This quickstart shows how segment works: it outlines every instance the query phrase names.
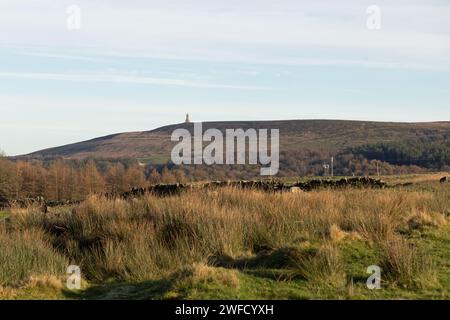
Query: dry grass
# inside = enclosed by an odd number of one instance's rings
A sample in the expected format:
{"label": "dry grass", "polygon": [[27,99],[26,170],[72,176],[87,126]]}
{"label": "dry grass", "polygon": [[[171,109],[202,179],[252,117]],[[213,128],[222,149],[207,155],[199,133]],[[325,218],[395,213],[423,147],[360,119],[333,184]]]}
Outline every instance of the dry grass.
{"label": "dry grass", "polygon": [[0,286],[0,300],[10,300],[15,298],[17,294],[17,290],[10,287],[6,287]]}
{"label": "dry grass", "polygon": [[381,267],[389,279],[403,286],[415,286],[422,287],[436,282],[436,277],[431,259],[427,254],[419,249],[413,244],[398,236],[391,236],[391,238],[385,239],[381,245],[382,251]]}
{"label": "dry grass", "polygon": [[184,268],[179,272],[176,275],[177,278],[181,279],[178,284],[190,286],[193,285],[215,283],[227,287],[238,289],[240,284],[235,270],[231,270],[222,268],[218,268],[209,266],[202,263],[196,263],[191,266]]}
{"label": "dry grass", "polygon": [[14,231],[9,233],[0,232],[0,286],[18,286],[23,284],[28,278],[34,274],[43,274],[59,276],[63,274],[68,264],[67,260],[55,250],[47,240],[43,231],[34,228],[21,232]]}
{"label": "dry grass", "polygon": [[[409,285],[423,269],[431,266],[418,250],[411,249],[408,241],[400,237],[414,225],[436,227],[447,223],[450,193],[446,188],[436,192],[401,190],[360,190],[318,191],[307,193],[269,193],[231,189],[200,193],[193,191],[176,196],[163,198],[148,196],[132,201],[114,200],[93,196],[70,212],[63,212],[44,215],[33,208],[13,210],[8,233],[0,233],[0,248],[0,261],[8,266],[0,271],[0,285],[14,285],[34,274],[45,274],[59,278],[62,266],[73,264],[80,265],[86,278],[95,281],[114,279],[118,281],[141,281],[168,276],[181,270],[189,270],[189,278],[198,281],[218,281],[232,287],[240,285],[236,276],[221,269],[212,268],[204,264],[211,255],[224,255],[234,258],[268,252],[285,247],[297,247],[307,241],[320,244],[317,250],[297,259],[297,271],[305,278],[313,282],[323,282],[332,286],[345,286],[345,272],[338,245],[342,241],[360,239],[375,246],[381,245],[383,267],[393,281]],[[52,282],[34,281],[39,284]]]}
{"label": "dry grass", "polygon": [[334,241],[338,242],[343,240],[348,237],[349,234],[341,229],[340,227],[335,224],[332,224],[330,227],[329,231],[329,235],[332,241]]}
{"label": "dry grass", "polygon": [[401,175],[395,176],[397,175],[389,176],[382,176],[383,180],[387,181],[387,182],[395,184],[398,183],[403,183],[405,182],[417,184],[420,183],[425,183],[436,182],[440,180],[440,178],[445,177],[443,176],[447,176],[450,174],[447,172],[436,172],[438,173],[409,174],[405,175]]}
{"label": "dry grass", "polygon": [[438,213],[432,212],[420,211],[412,214],[408,221],[408,227],[411,229],[422,229],[425,227],[438,227],[447,226],[449,219],[445,215]]}
{"label": "dry grass", "polygon": [[346,275],[343,260],[337,247],[329,243],[326,243],[315,252],[307,252],[309,253],[298,257],[297,272],[300,276],[307,280],[314,285],[320,284],[337,288],[345,287],[346,283]]}
{"label": "dry grass", "polygon": [[32,275],[34,276],[30,276],[27,282],[26,286],[30,288],[50,288],[55,290],[59,290],[63,289],[63,284],[61,280],[57,277],[53,275]]}

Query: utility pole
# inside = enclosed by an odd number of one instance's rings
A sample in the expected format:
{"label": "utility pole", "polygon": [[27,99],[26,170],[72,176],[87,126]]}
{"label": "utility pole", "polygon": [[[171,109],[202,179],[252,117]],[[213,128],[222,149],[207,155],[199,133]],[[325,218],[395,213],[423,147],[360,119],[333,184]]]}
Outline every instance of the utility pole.
{"label": "utility pole", "polygon": [[377,173],[378,178],[380,175],[379,167],[379,163],[380,162],[376,161]]}
{"label": "utility pole", "polygon": [[334,168],[333,161],[334,163],[334,158],[332,155],[331,160],[331,177],[335,176],[334,175]]}

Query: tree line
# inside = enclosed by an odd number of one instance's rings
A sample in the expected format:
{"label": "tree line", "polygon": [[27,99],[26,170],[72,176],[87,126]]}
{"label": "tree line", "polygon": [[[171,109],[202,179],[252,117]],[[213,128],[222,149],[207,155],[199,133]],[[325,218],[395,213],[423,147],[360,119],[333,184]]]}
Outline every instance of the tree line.
{"label": "tree line", "polygon": [[47,199],[58,200],[80,200],[93,193],[107,193],[118,194],[129,190],[133,187],[143,187],[151,183],[172,183],[185,180],[183,171],[178,170],[172,171],[166,168],[159,172],[155,170],[146,174],[146,170],[137,163],[125,164],[118,162],[98,163],[92,159],[85,161],[72,161],[56,160],[47,164],[40,161],[11,161],[3,157],[0,161],[0,199],[23,198],[33,198],[41,196]]}
{"label": "tree line", "polygon": [[[94,193],[102,193],[119,194],[129,190],[134,187],[144,187],[150,184],[165,183],[182,183],[194,181],[261,179],[259,165],[253,165],[184,165],[178,166],[171,163],[141,165],[138,161],[127,159],[110,161],[89,159],[83,160],[67,160],[59,159],[47,162],[34,160],[30,161],[12,161],[4,157],[0,157],[0,199],[25,198],[34,198],[40,196],[50,200],[82,200],[88,195]],[[390,156],[403,149],[391,149],[378,146],[363,146],[356,150],[331,153],[330,152],[304,149],[287,151],[280,154],[280,169],[277,177],[328,176],[331,172],[323,165],[330,164],[330,156],[334,157],[334,174],[343,176],[382,175],[426,172],[435,168],[442,170],[450,170],[448,155],[441,157],[439,152],[430,152],[427,156],[432,159],[430,164],[411,161],[392,163]],[[419,153],[420,157],[424,157],[423,153]],[[435,150],[431,148],[426,150]]]}
{"label": "tree line", "polygon": [[450,136],[448,139],[439,141],[433,141],[421,139],[413,141],[408,141],[392,143],[382,143],[366,145],[353,149],[353,153],[360,154],[369,159],[376,159],[396,165],[413,165],[433,169],[442,170],[450,166]]}

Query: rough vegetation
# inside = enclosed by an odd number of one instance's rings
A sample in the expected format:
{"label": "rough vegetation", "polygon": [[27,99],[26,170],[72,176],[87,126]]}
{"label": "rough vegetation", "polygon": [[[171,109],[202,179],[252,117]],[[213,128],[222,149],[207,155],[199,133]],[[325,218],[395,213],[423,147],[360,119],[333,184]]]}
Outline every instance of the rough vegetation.
{"label": "rough vegetation", "polygon": [[[75,207],[66,206],[53,208],[45,215],[38,207],[12,208],[5,224],[0,224],[0,298],[135,298],[139,299],[206,298],[293,298],[450,298],[450,240],[449,236],[450,192],[448,185],[436,182],[411,188],[379,189],[323,189],[302,193],[284,192],[274,193],[230,187],[200,192],[193,190],[167,197],[148,195],[127,200],[93,196]],[[70,291],[60,286],[65,280],[65,267],[70,264],[80,265],[85,284],[82,291]],[[367,268],[372,264],[382,268],[382,290],[366,289]]]}

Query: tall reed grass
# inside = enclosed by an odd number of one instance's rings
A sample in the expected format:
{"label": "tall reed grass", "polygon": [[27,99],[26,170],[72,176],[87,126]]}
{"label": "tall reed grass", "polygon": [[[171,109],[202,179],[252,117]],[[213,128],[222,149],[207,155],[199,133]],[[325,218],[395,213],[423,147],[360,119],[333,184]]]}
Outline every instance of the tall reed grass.
{"label": "tall reed grass", "polygon": [[119,281],[141,281],[165,276],[194,264],[206,264],[210,257],[223,255],[236,259],[286,247],[298,247],[305,243],[320,243],[318,251],[314,254],[300,259],[297,263],[299,273],[308,280],[324,279],[333,285],[341,285],[345,277],[344,266],[336,242],[345,241],[347,235],[352,235],[378,248],[381,253],[380,261],[390,276],[405,284],[427,265],[427,259],[417,258],[424,254],[418,250],[409,251],[407,241],[400,237],[411,227],[410,221],[420,212],[426,212],[438,217],[445,222],[450,199],[448,189],[437,192],[402,190],[362,190],[316,191],[308,193],[268,193],[230,188],[210,191],[191,191],[175,196],[162,198],[150,195],[129,201],[92,196],[71,211],[65,210],[44,214],[34,208],[13,210],[7,231],[0,233],[0,284],[16,284],[31,273],[59,274],[64,266],[71,264],[81,265],[84,277],[92,281],[102,281],[112,279]]}

